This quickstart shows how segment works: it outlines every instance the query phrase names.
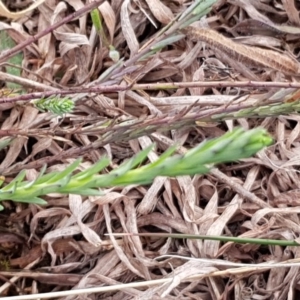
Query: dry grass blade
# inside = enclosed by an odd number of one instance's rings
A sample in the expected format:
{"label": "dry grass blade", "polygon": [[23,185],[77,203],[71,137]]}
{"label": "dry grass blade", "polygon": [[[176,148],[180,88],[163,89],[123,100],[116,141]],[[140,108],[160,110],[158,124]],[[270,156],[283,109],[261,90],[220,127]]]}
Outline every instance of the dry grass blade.
{"label": "dry grass blade", "polygon": [[130,0],[125,0],[122,5],[121,10],[121,26],[123,34],[126,40],[128,46],[130,50],[131,56],[132,56],[138,52],[139,48],[139,44],[134,31],[133,27],[132,27],[129,15],[129,11],[128,7],[130,4]]}
{"label": "dry grass blade", "polygon": [[297,61],[287,56],[274,51],[269,50],[265,50],[257,47],[251,47],[244,45],[239,44],[234,42],[213,30],[204,28],[195,28],[191,26],[186,29],[182,30],[187,36],[194,40],[199,40],[204,42],[212,48],[219,50],[223,52],[230,57],[238,61],[250,66],[263,67],[271,68],[275,70],[278,70],[286,74],[295,75],[299,73],[299,69],[300,65]]}
{"label": "dry grass blade", "polygon": [[110,44],[112,44],[114,36],[116,24],[116,17],[114,12],[110,4],[106,1],[99,6],[99,11],[101,12],[101,16],[102,15],[109,32],[110,38]]}
{"label": "dry grass blade", "polygon": [[[293,260],[288,260],[278,264],[271,263],[258,265],[254,264],[249,264],[248,266],[240,267],[236,267],[240,264],[228,263],[228,266],[234,266],[233,268],[229,268],[226,270],[217,270],[213,271],[211,267],[211,272],[207,274],[208,270],[204,270],[199,272],[200,266],[203,266],[203,262],[199,263],[191,262],[193,263],[188,263],[181,269],[186,269],[191,268],[190,274],[191,273],[195,272],[194,268],[198,268],[198,274],[184,278],[184,282],[189,281],[200,280],[204,278],[211,278],[220,276],[224,276],[229,277],[233,275],[247,275],[247,273],[259,272],[270,269],[275,270],[286,267],[295,266],[297,269],[299,265],[299,259],[295,259]],[[179,285],[180,281],[176,280],[172,277],[167,278],[142,282],[138,282],[125,284],[118,284],[110,286],[102,287],[79,289],[75,291],[71,291],[55,292],[47,294],[46,298],[47,297],[51,298],[67,296],[72,295],[70,296],[92,293],[102,293],[112,291],[128,289],[130,293],[131,288],[141,288],[146,286],[149,287],[158,285],[162,285],[166,287],[170,285],[167,284]],[[7,298],[5,296],[4,300],[24,300],[41,299],[45,299],[45,295],[39,294],[35,295],[18,296]],[[154,292],[151,287],[148,291],[150,298],[159,288],[154,288]],[[204,262],[210,263],[211,259]],[[146,291],[143,296],[147,296],[147,292]],[[133,294],[137,292],[132,291]],[[218,265],[217,261],[215,264]],[[144,299],[150,299],[148,298],[143,298]]]}

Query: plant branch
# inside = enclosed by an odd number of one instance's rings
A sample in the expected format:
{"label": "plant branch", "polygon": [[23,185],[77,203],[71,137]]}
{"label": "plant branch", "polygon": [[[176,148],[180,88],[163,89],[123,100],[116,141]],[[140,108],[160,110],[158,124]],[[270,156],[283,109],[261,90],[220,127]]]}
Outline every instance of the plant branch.
{"label": "plant branch", "polygon": [[[89,151],[99,148],[106,144],[119,141],[127,141],[141,136],[148,135],[158,131],[163,132],[168,130],[181,128],[185,126],[194,126],[198,124],[210,122],[216,122],[228,119],[235,119],[245,117],[261,117],[272,116],[284,113],[291,113],[300,111],[300,101],[295,102],[275,104],[271,105],[265,105],[254,107],[253,103],[249,104],[244,103],[203,110],[196,110],[192,112],[185,110],[173,116],[167,115],[156,117],[149,117],[141,120],[123,117],[120,121],[108,119],[96,127],[87,129],[83,128],[78,129],[74,129],[74,132],[67,132],[70,134],[74,133],[81,134],[96,134],[101,137],[94,142],[82,147],[74,148],[60,152],[58,155],[46,157],[24,165],[20,163],[15,165],[10,168],[0,169],[0,173],[4,175],[11,175],[17,173],[23,169],[40,168],[46,163],[52,163],[67,158],[79,156],[83,155]],[[41,134],[48,134],[43,131],[39,132],[28,130],[22,130],[16,131],[15,129],[11,131],[7,130],[0,131],[0,136],[24,135],[25,136]],[[55,132],[49,133],[54,135],[66,133],[61,129],[57,129]]]}

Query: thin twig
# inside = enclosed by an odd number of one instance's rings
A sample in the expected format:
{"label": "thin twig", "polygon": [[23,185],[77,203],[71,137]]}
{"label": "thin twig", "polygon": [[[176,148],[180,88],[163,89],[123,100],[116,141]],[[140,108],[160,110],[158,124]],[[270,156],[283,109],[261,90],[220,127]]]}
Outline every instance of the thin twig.
{"label": "thin twig", "polygon": [[114,92],[125,91],[129,89],[134,90],[165,90],[169,89],[190,88],[204,87],[213,88],[238,87],[266,88],[291,88],[300,89],[300,82],[280,82],[276,81],[272,82],[258,81],[196,81],[192,82],[182,82],[164,83],[142,84],[134,84],[130,89],[130,86],[114,85],[109,86],[103,85],[95,87],[81,87],[64,90],[48,91],[42,92],[38,92],[30,93],[13,97],[0,98],[0,103],[4,103],[20,101],[29,101],[35,99],[39,99],[49,97],[56,95],[68,95],[82,93],[110,93]]}

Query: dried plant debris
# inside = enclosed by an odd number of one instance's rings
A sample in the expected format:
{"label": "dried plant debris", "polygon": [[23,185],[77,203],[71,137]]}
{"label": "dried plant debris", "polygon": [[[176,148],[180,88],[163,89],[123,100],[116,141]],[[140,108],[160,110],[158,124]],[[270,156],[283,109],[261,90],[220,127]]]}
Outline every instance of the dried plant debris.
{"label": "dried plant debris", "polygon": [[[262,127],[271,134],[275,143],[251,158],[244,158],[238,162],[219,165],[208,174],[176,177],[157,177],[149,185],[109,186],[92,195],[48,193],[40,198],[46,205],[1,201],[4,209],[0,214],[0,293],[3,298],[27,294],[34,299],[34,294],[71,291],[72,295],[58,295],[60,299],[275,299],[300,299],[299,276],[300,247],[293,246],[245,244],[212,240],[174,239],[168,237],[128,235],[120,238],[113,233],[172,233],[249,238],[272,239],[299,242],[299,189],[300,117],[299,90],[290,84],[299,82],[299,1],[194,0],[131,0],[9,1],[1,0],[0,8],[0,181],[4,186],[17,181],[19,171],[27,183],[37,181],[49,173],[64,174],[68,167],[77,164],[77,175],[90,170],[105,157],[107,163],[98,176],[117,173],[122,163],[155,143],[141,167],[152,164],[169,148],[176,145],[177,154],[184,156],[191,149],[205,140],[217,138],[239,126],[246,130]],[[288,89],[267,86],[273,82],[285,84]],[[89,293],[81,289],[99,286],[99,292]],[[221,83],[211,86],[197,85],[197,81]],[[11,184],[12,192],[18,191],[18,186]]]}

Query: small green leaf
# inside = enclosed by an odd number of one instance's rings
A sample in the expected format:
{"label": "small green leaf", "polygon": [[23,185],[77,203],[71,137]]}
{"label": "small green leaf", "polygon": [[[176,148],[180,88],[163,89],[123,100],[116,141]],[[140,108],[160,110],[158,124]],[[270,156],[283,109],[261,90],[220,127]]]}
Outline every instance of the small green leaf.
{"label": "small green leaf", "polygon": [[101,32],[103,29],[101,17],[99,12],[98,8],[94,9],[90,12],[90,13],[92,20],[92,22],[95,27],[97,32]]}
{"label": "small green leaf", "polygon": [[83,180],[94,175],[95,174],[100,172],[101,171],[110,164],[110,160],[106,157],[103,158],[95,164],[89,168],[74,175],[73,176],[72,178],[78,180]]}
{"label": "small green leaf", "polygon": [[164,166],[166,160],[176,151],[176,145],[175,145],[171,147],[170,147],[164,152],[159,156],[157,160],[149,164],[142,167],[140,168],[144,171],[147,171],[148,169],[152,169],[159,166],[163,167],[163,164]]}
{"label": "small green leaf", "polygon": [[39,185],[44,183],[51,179],[52,177],[58,175],[56,174],[60,173],[55,171],[47,174],[45,174],[40,177],[39,175],[38,177],[35,181],[35,184]]}
{"label": "small green leaf", "polygon": [[36,204],[41,205],[46,205],[47,203],[48,202],[44,200],[41,198],[37,197],[33,197],[31,198],[23,199],[19,198],[14,201],[22,203]]}
{"label": "small green leaf", "polygon": [[183,12],[179,19],[179,21],[180,21],[186,18],[191,18],[190,14],[191,15],[197,15],[197,18],[200,19],[200,18],[208,13],[213,5],[218,1],[216,0],[196,0]]}
{"label": "small green leaf", "polygon": [[85,196],[103,196],[104,194],[103,192],[95,189],[83,188],[81,189],[76,189],[72,190],[70,194],[75,194]]}
{"label": "small green leaf", "polygon": [[59,172],[55,175],[48,179],[47,184],[55,183],[69,175],[79,166],[82,160],[83,159],[79,158],[70,165],[64,170],[61,172]]}
{"label": "small green leaf", "polygon": [[210,11],[212,7],[217,1],[218,0],[200,0],[198,4],[195,8],[192,13],[193,15],[197,15],[201,17],[205,15]]}
{"label": "small green leaf", "polygon": [[11,182],[2,188],[2,191],[8,191],[14,188],[15,184],[20,182],[23,181],[26,175],[26,171],[24,170],[22,170]]}
{"label": "small green leaf", "polygon": [[172,44],[180,40],[186,36],[183,34],[178,34],[173,36],[172,36],[165,39],[157,43],[153,46],[152,45],[151,50],[153,50],[157,51],[163,48],[168,45]]}
{"label": "small green leaf", "polygon": [[117,176],[120,176],[132,169],[144,160],[153,148],[154,146],[153,144],[151,145],[132,157],[132,158],[125,162],[117,169],[111,172],[110,174]]}

